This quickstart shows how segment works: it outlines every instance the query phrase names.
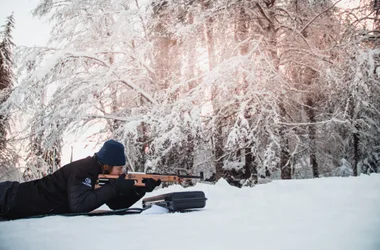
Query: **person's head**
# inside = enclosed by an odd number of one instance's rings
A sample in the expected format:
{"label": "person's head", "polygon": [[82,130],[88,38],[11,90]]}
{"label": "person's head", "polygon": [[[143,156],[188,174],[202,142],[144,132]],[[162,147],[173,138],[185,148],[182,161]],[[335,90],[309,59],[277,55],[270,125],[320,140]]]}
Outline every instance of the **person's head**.
{"label": "person's head", "polygon": [[102,169],[104,174],[121,174],[126,163],[126,158],[124,150],[124,145],[119,142],[116,141],[111,139],[105,142],[100,150],[95,154],[97,158],[97,159],[102,165]]}
{"label": "person's head", "polygon": [[105,165],[100,166],[102,167],[103,174],[118,175],[120,175],[124,173],[124,166],[115,166]]}

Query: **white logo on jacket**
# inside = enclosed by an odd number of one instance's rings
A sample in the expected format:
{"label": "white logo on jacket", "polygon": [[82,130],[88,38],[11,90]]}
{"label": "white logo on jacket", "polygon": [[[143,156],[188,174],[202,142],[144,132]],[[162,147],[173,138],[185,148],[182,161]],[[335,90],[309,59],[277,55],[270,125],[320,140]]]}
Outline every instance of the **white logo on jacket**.
{"label": "white logo on jacket", "polygon": [[91,185],[91,179],[89,178],[85,178],[85,181],[81,183],[89,187],[93,187]]}

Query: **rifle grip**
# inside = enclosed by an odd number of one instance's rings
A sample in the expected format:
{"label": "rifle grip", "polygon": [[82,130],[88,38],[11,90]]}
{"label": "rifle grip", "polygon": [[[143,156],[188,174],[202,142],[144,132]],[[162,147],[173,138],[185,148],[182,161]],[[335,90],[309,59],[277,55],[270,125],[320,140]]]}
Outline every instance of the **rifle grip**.
{"label": "rifle grip", "polygon": [[127,174],[125,178],[126,179],[130,180],[134,180],[135,183],[134,186],[139,187],[145,187],[146,185],[142,182],[143,180],[143,178],[140,178],[136,176],[131,174]]}
{"label": "rifle grip", "polygon": [[134,181],[136,182],[135,183],[134,186],[139,187],[145,187],[146,186],[145,183],[142,182],[142,179],[138,179]]}

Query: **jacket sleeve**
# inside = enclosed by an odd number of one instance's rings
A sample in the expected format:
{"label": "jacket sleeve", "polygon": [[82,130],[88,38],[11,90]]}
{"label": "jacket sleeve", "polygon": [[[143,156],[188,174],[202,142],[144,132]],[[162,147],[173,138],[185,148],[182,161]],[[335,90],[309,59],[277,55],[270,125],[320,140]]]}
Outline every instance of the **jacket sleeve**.
{"label": "jacket sleeve", "polygon": [[99,207],[107,202],[107,201],[116,197],[117,193],[114,187],[110,184],[106,184],[100,188],[94,190],[92,185],[84,182],[84,178],[74,173],[69,177],[68,188],[68,198],[69,208],[71,212],[79,213],[82,212],[88,212],[93,210]]}
{"label": "jacket sleeve", "polygon": [[133,190],[130,191],[130,192],[118,195],[114,198],[106,202],[106,205],[110,208],[114,210],[117,209],[129,208],[130,207],[143,197],[144,197],[145,193],[146,192],[137,193]]}

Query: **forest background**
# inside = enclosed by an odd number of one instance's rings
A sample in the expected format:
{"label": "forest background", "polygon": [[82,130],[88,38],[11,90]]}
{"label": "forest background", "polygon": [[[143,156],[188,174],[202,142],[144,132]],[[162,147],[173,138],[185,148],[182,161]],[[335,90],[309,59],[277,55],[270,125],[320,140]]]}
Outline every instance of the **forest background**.
{"label": "forest background", "polygon": [[355,176],[380,171],[380,23],[379,19],[380,1],[374,0],[349,1],[311,0],[182,0],[178,1],[124,0],[61,1],[41,0],[32,13],[36,17],[48,19],[52,28],[47,46],[16,46],[12,39],[12,31],[17,28],[17,21],[12,14],[5,21],[0,38],[0,134],[0,180],[14,180],[25,181],[39,178],[55,171],[68,162],[63,161],[64,148],[74,141],[82,141],[83,148],[77,147],[70,152],[71,156],[82,155],[85,144],[91,144],[94,151],[106,140],[112,138],[125,144],[129,171],[152,171],[169,174],[181,168],[195,175],[203,171],[210,182],[224,178],[233,186],[250,186],[276,179],[312,178],[334,176]]}

